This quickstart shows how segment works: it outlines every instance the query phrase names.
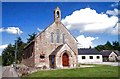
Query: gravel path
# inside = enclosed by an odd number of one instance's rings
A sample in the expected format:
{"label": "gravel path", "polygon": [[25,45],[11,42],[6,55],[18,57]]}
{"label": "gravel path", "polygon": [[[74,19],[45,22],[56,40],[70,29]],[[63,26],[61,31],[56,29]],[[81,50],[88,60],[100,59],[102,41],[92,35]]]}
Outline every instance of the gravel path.
{"label": "gravel path", "polygon": [[[3,67],[3,70],[2,77],[14,77],[18,77],[18,76],[15,70],[13,70],[15,69],[9,66],[5,67]],[[18,79],[19,78],[17,78],[17,79]]]}

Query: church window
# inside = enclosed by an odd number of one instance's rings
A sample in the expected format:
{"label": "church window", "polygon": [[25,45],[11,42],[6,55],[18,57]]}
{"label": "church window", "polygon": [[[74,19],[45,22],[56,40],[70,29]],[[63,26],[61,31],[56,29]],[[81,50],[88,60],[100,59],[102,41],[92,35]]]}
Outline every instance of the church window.
{"label": "church window", "polygon": [[51,43],[53,43],[54,33],[52,31],[51,36]]}
{"label": "church window", "polygon": [[42,52],[40,55],[40,62],[44,62],[45,60],[45,54]]}
{"label": "church window", "polygon": [[43,59],[46,57],[44,55],[40,55],[40,58]]}
{"label": "church window", "polygon": [[45,58],[45,55],[44,54],[40,54],[40,58],[43,59]]}
{"label": "church window", "polygon": [[65,43],[65,34],[62,34],[62,42]]}
{"label": "church window", "polygon": [[57,43],[61,42],[60,41],[60,32],[58,28],[57,30]]}

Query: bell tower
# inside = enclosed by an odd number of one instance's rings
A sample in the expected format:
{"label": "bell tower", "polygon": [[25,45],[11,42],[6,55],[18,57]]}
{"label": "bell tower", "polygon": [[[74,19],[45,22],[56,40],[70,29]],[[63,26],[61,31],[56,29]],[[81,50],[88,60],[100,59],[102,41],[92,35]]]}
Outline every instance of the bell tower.
{"label": "bell tower", "polygon": [[54,19],[55,23],[59,23],[61,19],[61,11],[58,6],[54,11]]}

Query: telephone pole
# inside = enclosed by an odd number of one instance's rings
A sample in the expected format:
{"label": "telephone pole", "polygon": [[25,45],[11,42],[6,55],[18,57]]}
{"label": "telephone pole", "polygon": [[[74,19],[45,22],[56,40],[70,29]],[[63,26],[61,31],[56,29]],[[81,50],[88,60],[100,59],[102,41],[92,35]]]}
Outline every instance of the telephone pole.
{"label": "telephone pole", "polygon": [[[15,68],[16,70],[17,58],[17,54],[18,50],[17,39],[16,39],[15,43],[16,41],[15,46]],[[18,29],[15,30],[17,30],[17,34],[16,38],[18,38]]]}

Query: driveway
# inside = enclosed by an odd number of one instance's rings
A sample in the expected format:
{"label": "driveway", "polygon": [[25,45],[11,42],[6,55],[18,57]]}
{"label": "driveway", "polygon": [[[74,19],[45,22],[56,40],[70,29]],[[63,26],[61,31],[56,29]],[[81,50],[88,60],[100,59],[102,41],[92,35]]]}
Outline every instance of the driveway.
{"label": "driveway", "polygon": [[99,63],[93,63],[96,64],[100,64],[105,65],[116,66],[120,66],[120,62],[103,62]]}
{"label": "driveway", "polygon": [[3,67],[2,71],[3,73],[2,72],[2,77],[18,77],[18,76],[15,70],[13,70],[15,69],[9,66],[5,66],[7,67]]}

